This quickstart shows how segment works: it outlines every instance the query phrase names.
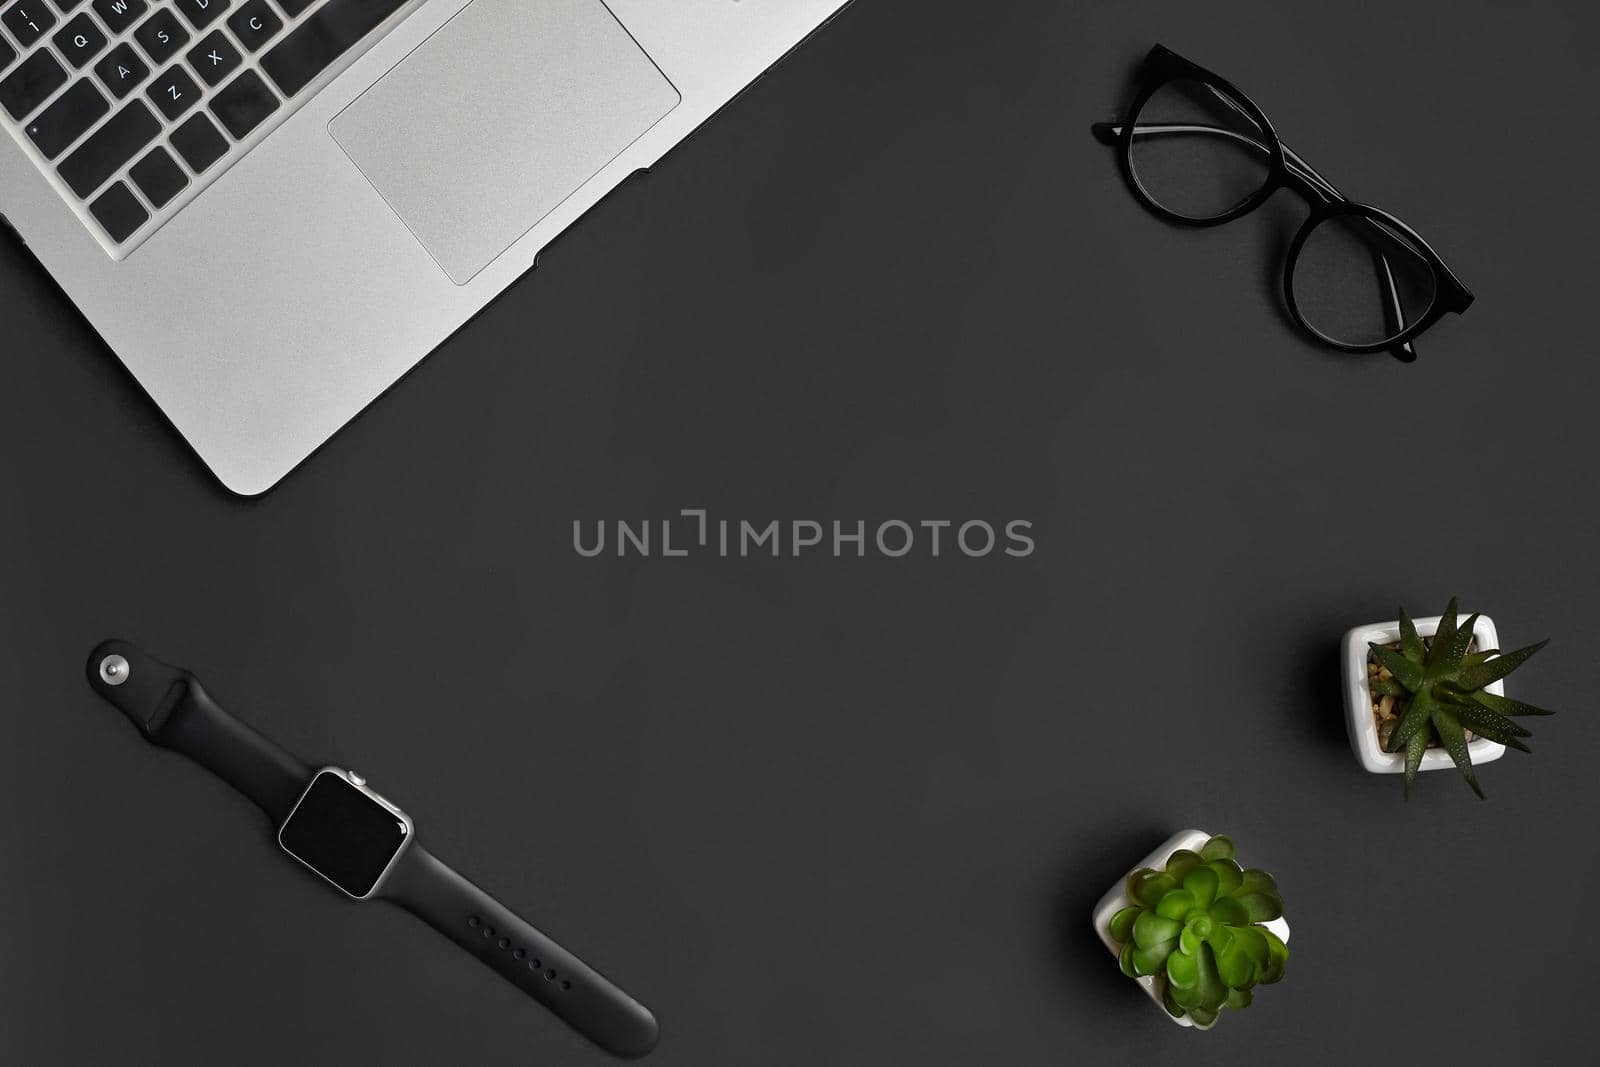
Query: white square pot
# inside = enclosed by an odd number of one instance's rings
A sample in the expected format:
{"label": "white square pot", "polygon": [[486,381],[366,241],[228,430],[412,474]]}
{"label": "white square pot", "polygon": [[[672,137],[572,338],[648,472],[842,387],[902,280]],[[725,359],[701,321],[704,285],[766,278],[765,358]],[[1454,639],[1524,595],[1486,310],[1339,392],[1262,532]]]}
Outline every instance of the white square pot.
{"label": "white square pot", "polygon": [[[1191,829],[1176,833],[1129,870],[1101,899],[1094,910],[1092,919],[1095,931],[1114,959],[1119,957],[1121,946],[1110,937],[1109,924],[1114,914],[1133,903],[1126,893],[1127,875],[1142,867],[1162,869],[1173,852],[1183,849],[1197,851],[1212,835],[1206,831]],[[1188,1016],[1174,1017],[1166,1010],[1155,977],[1147,976],[1135,979],[1155,1004],[1162,1016],[1182,1026],[1200,1028]],[[1291,934],[1286,919],[1280,918],[1260,924],[1287,943]],[[1127,980],[1119,969],[1115,974]]]}
{"label": "white square pot", "polygon": [[[1400,624],[1396,621],[1357,627],[1347,632],[1343,641],[1342,659],[1348,735],[1355,755],[1367,771],[1374,773],[1404,773],[1405,752],[1388,753],[1382,749],[1372,711],[1367,672],[1369,644],[1388,644],[1401,640]],[[1477,736],[1467,746],[1474,766],[1498,760],[1505,752],[1505,746]],[[1499,647],[1497,631],[1491,618],[1485,615],[1477,619],[1473,631],[1478,649],[1485,650]],[[1423,755],[1419,768],[1422,772],[1454,767],[1445,749],[1430,747]],[[1419,636],[1426,638],[1436,634],[1442,617],[1414,619]],[[1497,681],[1485,687],[1485,692],[1504,696],[1503,681]]]}

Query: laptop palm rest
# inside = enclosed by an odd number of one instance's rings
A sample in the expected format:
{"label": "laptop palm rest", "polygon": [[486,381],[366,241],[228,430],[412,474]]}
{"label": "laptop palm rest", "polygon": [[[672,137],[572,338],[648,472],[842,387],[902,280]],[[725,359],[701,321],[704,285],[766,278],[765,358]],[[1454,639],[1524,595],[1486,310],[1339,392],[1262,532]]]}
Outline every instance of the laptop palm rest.
{"label": "laptop palm rest", "polygon": [[474,0],[335,118],[329,127],[336,141],[452,280],[464,285],[678,104],[680,95],[600,0]]}

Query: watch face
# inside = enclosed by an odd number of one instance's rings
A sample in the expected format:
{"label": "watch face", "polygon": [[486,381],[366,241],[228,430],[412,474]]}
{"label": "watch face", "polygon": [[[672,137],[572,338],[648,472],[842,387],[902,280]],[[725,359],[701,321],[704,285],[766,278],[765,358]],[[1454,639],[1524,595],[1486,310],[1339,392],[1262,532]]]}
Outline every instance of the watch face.
{"label": "watch face", "polygon": [[410,830],[407,820],[351,783],[340,771],[323,769],[316,776],[279,831],[278,840],[284,849],[350,895],[360,898],[370,894],[387,868],[407,842]]}

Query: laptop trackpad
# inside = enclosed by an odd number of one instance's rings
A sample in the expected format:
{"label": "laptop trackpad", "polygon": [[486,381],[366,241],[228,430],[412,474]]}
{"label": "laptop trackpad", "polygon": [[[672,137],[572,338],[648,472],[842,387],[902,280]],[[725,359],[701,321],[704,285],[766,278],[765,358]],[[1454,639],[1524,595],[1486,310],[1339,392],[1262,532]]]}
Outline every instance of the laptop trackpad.
{"label": "laptop trackpad", "polygon": [[681,97],[600,0],[474,0],[334,119],[330,128],[336,140],[454,282],[465,284],[678,104]]}

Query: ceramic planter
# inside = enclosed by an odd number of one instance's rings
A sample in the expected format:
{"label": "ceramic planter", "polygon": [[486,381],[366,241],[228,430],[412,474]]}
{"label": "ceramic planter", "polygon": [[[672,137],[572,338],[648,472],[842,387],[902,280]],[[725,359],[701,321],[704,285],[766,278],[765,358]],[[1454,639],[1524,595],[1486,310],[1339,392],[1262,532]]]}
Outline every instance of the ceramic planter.
{"label": "ceramic planter", "polygon": [[[1093,911],[1093,923],[1095,932],[1111,954],[1114,963],[1122,947],[1110,937],[1109,924],[1115,913],[1133,904],[1126,892],[1127,875],[1142,867],[1162,869],[1173,852],[1183,849],[1198,850],[1212,835],[1204,830],[1188,829],[1175,834],[1128,870],[1101,899]],[[1203,1029],[1186,1016],[1174,1017],[1166,1009],[1155,977],[1148,976],[1134,979],[1151,999],[1162,1016],[1181,1026]],[[1280,917],[1260,924],[1287,944],[1290,932],[1286,920]],[[1120,980],[1128,980],[1114,965],[1113,972]]]}
{"label": "ceramic planter", "polygon": [[[1357,627],[1347,632],[1343,640],[1342,655],[1347,730],[1353,751],[1365,770],[1374,773],[1393,774],[1404,773],[1405,752],[1386,753],[1382,748],[1372,710],[1367,671],[1369,644],[1388,644],[1400,641],[1400,624],[1395,621]],[[1506,746],[1476,736],[1469,744],[1468,750],[1474,766],[1500,759]],[[1488,616],[1479,616],[1473,628],[1477,649],[1499,648],[1496,626]],[[1424,753],[1419,770],[1424,771],[1452,768],[1454,764],[1443,747],[1431,747]],[[1429,638],[1436,634],[1441,618],[1436,616],[1414,620],[1419,637]],[[1485,692],[1504,696],[1504,681],[1497,681],[1485,687]]]}

